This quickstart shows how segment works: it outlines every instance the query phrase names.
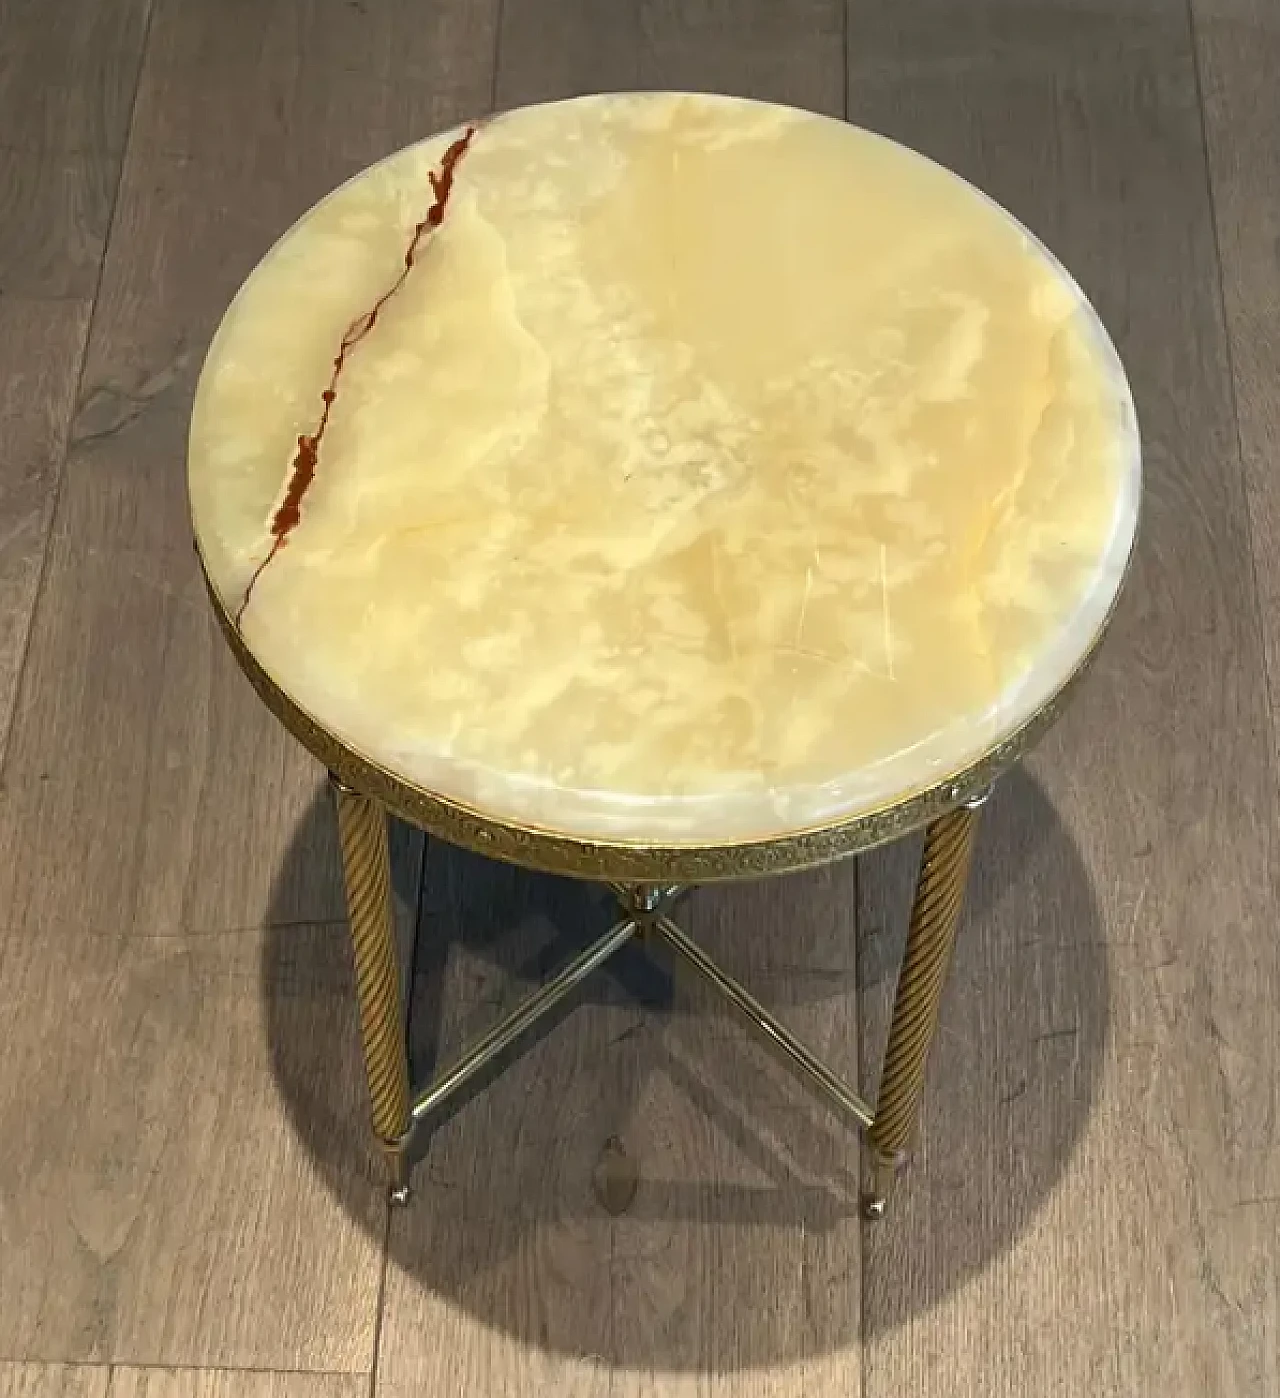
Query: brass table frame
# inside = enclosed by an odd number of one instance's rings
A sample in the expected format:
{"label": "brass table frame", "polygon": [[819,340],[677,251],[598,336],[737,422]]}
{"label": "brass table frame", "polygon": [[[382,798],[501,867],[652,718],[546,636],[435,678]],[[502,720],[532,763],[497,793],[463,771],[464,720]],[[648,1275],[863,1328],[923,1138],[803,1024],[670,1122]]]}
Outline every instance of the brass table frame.
{"label": "brass table frame", "polygon": [[[353,953],[359,1019],[374,1134],[386,1159],[392,1203],[408,1203],[411,1148],[416,1134],[431,1115],[633,938],[662,941],[729,1002],[781,1057],[827,1104],[867,1133],[870,1161],[862,1203],[867,1218],[882,1218],[894,1177],[904,1163],[915,1129],[971,861],[978,813],[994,783],[1051,726],[1095,655],[1107,622],[1064,684],[1017,730],[965,769],[936,785],[852,820],[763,840],[719,846],[664,846],[582,839],[499,820],[416,786],[352,748],[298,706],[251,652],[213,585],[208,584],[213,607],[236,660],[263,700],[289,731],[328,768],[335,793]],[[924,826],[925,840],[877,1099],[874,1106],[822,1061],[698,946],[669,915],[674,899],[692,885],[812,868],[889,842]],[[454,845],[529,868],[602,883],[614,890],[621,918],[426,1085],[412,1084],[394,932],[387,826],[389,812]]]}
{"label": "brass table frame", "polygon": [[403,1204],[410,1200],[409,1157],[415,1134],[432,1114],[574,990],[590,974],[635,937],[661,939],[742,1014],[744,1018],[828,1104],[867,1132],[873,1163],[862,1207],[869,1218],[883,1216],[893,1175],[904,1160],[916,1120],[967,879],[981,796],[938,819],[928,828],[902,972],[899,980],[877,1107],[873,1108],[697,945],[668,914],[673,901],[687,889],[684,885],[612,884],[622,917],[455,1060],[419,1089],[411,1085],[395,940],[386,814],[377,802],[333,778],[354,955],[358,1006],[374,1131],[387,1161],[392,1202]]}

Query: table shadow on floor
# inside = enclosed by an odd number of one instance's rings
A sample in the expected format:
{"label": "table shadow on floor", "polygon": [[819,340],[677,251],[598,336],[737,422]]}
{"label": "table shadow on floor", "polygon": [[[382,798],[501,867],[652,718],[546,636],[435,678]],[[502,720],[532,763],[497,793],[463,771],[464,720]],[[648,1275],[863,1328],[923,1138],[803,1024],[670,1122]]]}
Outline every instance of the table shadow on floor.
{"label": "table shadow on floor", "polygon": [[[425,1287],[529,1345],[557,1353],[598,1355],[621,1368],[716,1372],[781,1364],[857,1344],[862,1330],[858,1269],[856,1156],[844,1128],[743,1040],[718,1007],[679,995],[668,968],[636,946],[591,981],[455,1105],[428,1140],[410,1220],[391,1229],[393,1259]],[[890,1327],[937,1303],[1014,1245],[1056,1185],[1090,1114],[1106,1042],[1107,959],[1088,873],[1042,787],[1019,773],[1005,782],[986,819],[943,1027],[953,1026],[944,1063],[931,1068],[931,1089],[971,1090],[959,1122],[928,1098],[922,1159],[905,1179],[900,1210],[878,1228],[929,1229],[928,1270],[877,1323]],[[611,902],[599,889],[501,866],[430,841],[414,980],[411,1041],[418,1079],[611,920]],[[380,1177],[363,1110],[351,1111],[355,1020],[321,1042],[301,1043],[283,1029],[282,997],[306,993],[285,926],[267,937],[262,974],[272,1061],[286,1107],[322,1178],[355,1217],[364,1218]],[[818,950],[798,974],[764,976],[778,1014],[820,1024],[843,1005],[855,1036],[856,973]],[[905,925],[905,898],[900,912],[865,930],[860,945],[866,1051],[875,1053]],[[737,899],[732,931],[746,964],[777,962],[779,900],[704,889],[694,899]],[[637,1115],[657,1079],[686,1106],[679,1122],[705,1121],[705,1140],[673,1153]],[[821,900],[853,897],[854,879],[843,874],[777,880],[797,925],[829,914]],[[910,855],[901,850],[863,856],[862,889],[897,890]],[[332,847],[332,812],[322,799],[310,810],[288,857]],[[1070,1053],[1044,1054],[1039,1040],[1048,984],[1055,1018],[1071,1025]],[[409,866],[397,868],[397,897],[415,898]],[[294,887],[307,870],[284,868],[279,886]],[[1053,923],[1043,938],[1026,922],[1029,915]],[[530,1260],[544,1254],[561,1258],[549,1269]],[[964,1136],[956,1163],[946,1154]]]}

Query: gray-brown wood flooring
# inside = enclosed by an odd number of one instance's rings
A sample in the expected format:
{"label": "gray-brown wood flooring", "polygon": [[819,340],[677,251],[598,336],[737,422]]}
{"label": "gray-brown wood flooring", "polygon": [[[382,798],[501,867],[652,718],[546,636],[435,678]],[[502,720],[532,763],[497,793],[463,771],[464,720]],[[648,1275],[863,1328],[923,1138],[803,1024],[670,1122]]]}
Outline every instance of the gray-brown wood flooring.
{"label": "gray-brown wood flooring", "polygon": [[[1280,546],[1280,5],[1272,0],[443,0],[0,0],[0,1398],[347,1398],[374,1395],[1217,1395],[1280,1395],[1280,946],[1275,915]],[[279,730],[234,671],[203,602],[184,511],[184,433],[194,378],[220,308],[275,234],[330,185],[396,146],[471,113],[593,88],[712,87],[840,112],[932,154],[989,189],[1061,253],[1098,305],[1130,368],[1147,445],[1147,517],[1132,584],[1102,663],[1063,726],[997,797],[984,830],[916,1164],[887,1223],[867,1231],[851,1212],[857,1156],[847,1137],[694,989],[634,956],[434,1133],[412,1209],[388,1216],[366,1137],[332,821],[315,767]],[[707,942],[847,1072],[872,1081],[905,917],[912,851],[898,849],[810,877],[695,897],[689,919]],[[511,1002],[604,915],[584,889],[492,867],[399,832],[397,885],[406,926],[420,920],[413,1045],[421,1069]]]}

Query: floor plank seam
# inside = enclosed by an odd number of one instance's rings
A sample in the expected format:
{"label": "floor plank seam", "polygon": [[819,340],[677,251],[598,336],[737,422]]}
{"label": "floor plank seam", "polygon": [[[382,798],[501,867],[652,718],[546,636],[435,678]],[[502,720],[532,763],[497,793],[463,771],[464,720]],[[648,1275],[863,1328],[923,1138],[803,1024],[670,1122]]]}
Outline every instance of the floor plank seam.
{"label": "floor plank seam", "polygon": [[281,922],[266,922],[223,929],[199,929],[162,932],[139,931],[126,927],[114,929],[70,925],[35,928],[21,924],[0,925],[0,938],[36,935],[43,937],[60,935],[106,941],[121,941],[139,945],[154,944],[204,944],[224,938],[262,937],[281,932],[307,930],[337,935],[347,929],[346,919],[325,919],[292,920]]}
{"label": "floor plank seam", "polygon": [[387,1282],[390,1260],[390,1247],[393,1205],[388,1201],[386,1205],[378,1290],[375,1307],[374,1327],[369,1372],[369,1398],[377,1398],[381,1334],[385,1305]]}
{"label": "floor plank seam", "polygon": [[92,1371],[108,1370],[112,1377],[119,1370],[143,1372],[212,1374],[258,1374],[289,1377],[350,1379],[365,1377],[368,1371],[364,1369],[321,1369],[245,1365],[139,1362],[128,1360],[106,1360],[60,1359],[0,1356],[0,1365],[9,1365],[17,1367],[82,1369]]}

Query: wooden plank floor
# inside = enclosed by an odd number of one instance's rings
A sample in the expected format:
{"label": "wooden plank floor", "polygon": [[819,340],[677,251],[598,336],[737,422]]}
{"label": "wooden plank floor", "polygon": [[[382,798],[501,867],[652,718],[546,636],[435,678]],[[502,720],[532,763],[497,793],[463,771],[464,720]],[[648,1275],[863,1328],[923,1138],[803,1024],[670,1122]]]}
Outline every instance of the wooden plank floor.
{"label": "wooden plank floor", "polygon": [[[1280,96],[1280,21],[1271,0],[612,0],[0,0],[0,1026],[0,1398],[351,1398],[368,1395],[1059,1395],[1280,1395],[1280,941],[1274,936],[1280,638]],[[1100,667],[1060,730],[996,798],[985,825],[917,1161],[888,1223],[866,1230],[853,1214],[858,1156],[846,1137],[692,985],[638,956],[626,961],[431,1136],[413,1209],[388,1216],[365,1137],[332,821],[315,767],[275,726],[233,670],[204,607],[184,517],[183,440],[195,375],[221,306],[277,233],[321,192],[375,157],[466,114],[598,88],[719,88],[847,115],[937,156],[999,197],[1064,256],[1100,309],[1130,367],[1148,455],[1147,517],[1132,585]],[[909,847],[813,876],[694,897],[690,927],[832,1060],[869,1082],[882,1042],[912,871]],[[521,994],[608,914],[588,890],[487,865],[397,832],[397,893],[406,929],[419,924],[412,1038],[420,1072]]]}

